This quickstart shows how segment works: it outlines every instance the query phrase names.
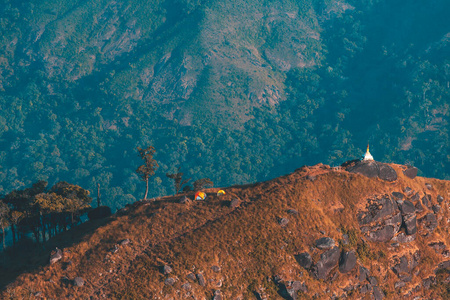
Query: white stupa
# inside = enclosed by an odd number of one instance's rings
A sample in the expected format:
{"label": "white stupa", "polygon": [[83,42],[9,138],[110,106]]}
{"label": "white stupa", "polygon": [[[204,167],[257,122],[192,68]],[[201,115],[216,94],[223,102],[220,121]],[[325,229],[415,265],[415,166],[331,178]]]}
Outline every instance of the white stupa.
{"label": "white stupa", "polygon": [[369,149],[369,144],[368,144],[366,153],[365,154],[363,160],[366,161],[372,161],[374,160],[372,155],[370,154]]}

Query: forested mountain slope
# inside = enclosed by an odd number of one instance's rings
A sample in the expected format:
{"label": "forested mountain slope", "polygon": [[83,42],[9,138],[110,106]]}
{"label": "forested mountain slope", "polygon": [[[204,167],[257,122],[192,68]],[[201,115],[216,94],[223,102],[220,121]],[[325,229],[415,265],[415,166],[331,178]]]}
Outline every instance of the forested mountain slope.
{"label": "forested mountain slope", "polygon": [[140,163],[135,147],[154,146],[160,167],[150,183],[150,193],[154,196],[173,193],[172,183],[164,175],[178,168],[193,180],[208,177],[217,185],[245,183],[272,178],[291,171],[297,166],[323,161],[336,166],[349,158],[358,158],[369,140],[374,156],[380,160],[415,164],[425,175],[449,179],[448,120],[450,65],[448,61],[450,25],[446,18],[450,4],[443,0],[425,2],[304,0],[300,1],[199,1],[178,0],[156,1],[20,1],[0,0],[0,166],[0,193],[6,193],[40,180],[52,182],[66,180],[94,191],[100,182],[104,203],[119,207],[143,197],[143,186],[134,171]]}

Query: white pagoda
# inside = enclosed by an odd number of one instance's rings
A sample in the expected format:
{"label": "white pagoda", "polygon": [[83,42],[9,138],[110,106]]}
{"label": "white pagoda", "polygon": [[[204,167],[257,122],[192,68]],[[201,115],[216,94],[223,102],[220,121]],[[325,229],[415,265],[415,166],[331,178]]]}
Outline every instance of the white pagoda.
{"label": "white pagoda", "polygon": [[367,150],[364,156],[363,160],[366,161],[372,161],[374,160],[372,155],[370,154],[369,149],[369,143],[367,146]]}

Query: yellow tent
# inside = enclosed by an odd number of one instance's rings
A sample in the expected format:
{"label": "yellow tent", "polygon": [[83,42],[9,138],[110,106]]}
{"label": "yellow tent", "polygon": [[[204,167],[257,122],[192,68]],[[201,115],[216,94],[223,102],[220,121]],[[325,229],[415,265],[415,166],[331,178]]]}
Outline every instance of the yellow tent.
{"label": "yellow tent", "polygon": [[224,190],[220,190],[217,192],[217,196],[223,195],[226,194]]}

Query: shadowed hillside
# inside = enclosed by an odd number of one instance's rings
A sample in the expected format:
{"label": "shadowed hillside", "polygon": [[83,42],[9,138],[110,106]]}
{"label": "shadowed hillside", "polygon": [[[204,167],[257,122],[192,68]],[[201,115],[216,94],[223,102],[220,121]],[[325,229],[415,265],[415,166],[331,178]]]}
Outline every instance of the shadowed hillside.
{"label": "shadowed hillside", "polygon": [[[190,200],[183,199],[183,195],[163,197],[153,202],[137,202],[121,210],[104,224],[83,237],[80,242],[62,249],[62,258],[52,265],[38,266],[35,271],[21,275],[3,290],[3,297],[17,298],[144,299],[333,299],[337,297],[391,299],[404,295],[408,298],[419,296],[441,299],[447,299],[450,237],[448,233],[450,182],[415,176],[415,171],[400,165],[377,164],[378,171],[372,179],[357,173],[365,173],[368,167],[360,168],[351,167],[333,168],[320,164],[312,167],[303,167],[290,174],[263,183],[225,188],[226,195],[216,196],[218,189],[207,189],[207,201],[192,201],[194,194],[185,194]],[[393,170],[397,177],[384,178],[384,169]]]}

